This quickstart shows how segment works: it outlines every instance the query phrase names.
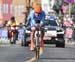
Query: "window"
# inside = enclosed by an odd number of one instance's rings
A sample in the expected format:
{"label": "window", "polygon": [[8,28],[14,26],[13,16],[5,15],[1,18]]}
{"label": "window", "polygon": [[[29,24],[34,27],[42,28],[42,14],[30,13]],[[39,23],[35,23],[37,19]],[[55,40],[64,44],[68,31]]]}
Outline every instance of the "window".
{"label": "window", "polygon": [[15,6],[15,16],[23,16],[22,12],[24,11],[24,6],[22,5],[18,5],[20,6]]}
{"label": "window", "polygon": [[18,16],[21,16],[21,6],[18,6]]}
{"label": "window", "polygon": [[3,4],[3,14],[8,14],[8,4]]}
{"label": "window", "polygon": [[18,8],[19,7],[15,6],[14,11],[14,15],[17,16],[18,14]]}
{"label": "window", "polygon": [[48,20],[44,22],[46,23],[46,25],[54,26],[58,26],[58,22],[55,20]]}
{"label": "window", "polygon": [[0,17],[2,14],[2,5],[0,3]]}
{"label": "window", "polygon": [[10,14],[13,14],[14,10],[13,12],[13,5],[11,3],[10,8]]}
{"label": "window", "polygon": [[19,6],[18,7],[18,11],[19,9],[18,16],[22,16],[23,14],[22,13],[24,10],[24,6],[23,5]]}

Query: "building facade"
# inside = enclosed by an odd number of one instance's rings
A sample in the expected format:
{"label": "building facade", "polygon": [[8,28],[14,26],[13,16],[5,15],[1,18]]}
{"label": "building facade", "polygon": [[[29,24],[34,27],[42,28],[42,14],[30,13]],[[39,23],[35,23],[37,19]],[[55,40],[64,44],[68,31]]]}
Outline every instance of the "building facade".
{"label": "building facade", "polygon": [[[10,19],[11,16],[15,16],[17,21],[22,22],[24,22],[24,18],[26,16],[22,13],[26,11],[26,7],[30,5],[31,7],[32,5],[33,9],[36,4],[40,4],[41,5],[42,0],[0,0],[0,22],[3,22]],[[50,1],[51,1],[52,0],[50,0]],[[53,0],[53,1],[54,1],[55,0]]]}
{"label": "building facade", "polygon": [[2,24],[2,18],[3,20],[2,15],[2,0],[0,0],[0,24]]}
{"label": "building facade", "polygon": [[16,17],[16,21],[17,20],[20,22],[24,22],[24,17],[26,16],[22,13],[25,11],[26,11],[26,7],[28,0],[0,0],[0,23],[10,19],[11,16],[15,16]]}

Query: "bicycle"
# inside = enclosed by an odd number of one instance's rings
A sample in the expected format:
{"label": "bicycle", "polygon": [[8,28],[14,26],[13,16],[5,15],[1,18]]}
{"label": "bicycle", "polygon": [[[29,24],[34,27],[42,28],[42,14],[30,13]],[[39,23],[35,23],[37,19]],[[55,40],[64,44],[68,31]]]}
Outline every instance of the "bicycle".
{"label": "bicycle", "polygon": [[[36,20],[36,27],[35,25],[36,29],[34,37],[35,43],[34,42],[35,46],[34,49],[35,47],[36,59],[39,59],[40,51],[40,32],[41,32],[40,28],[41,30],[40,25],[40,20]],[[42,26],[42,28],[43,28],[43,27]]]}
{"label": "bicycle", "polygon": [[13,25],[12,29],[9,25],[8,28],[8,35],[10,42],[10,44],[16,44],[17,36],[18,38],[18,30],[16,29],[15,28]]}
{"label": "bicycle", "polygon": [[39,59],[39,57],[40,45],[39,39],[40,35],[40,28],[36,28],[35,37],[35,48],[36,58]]}

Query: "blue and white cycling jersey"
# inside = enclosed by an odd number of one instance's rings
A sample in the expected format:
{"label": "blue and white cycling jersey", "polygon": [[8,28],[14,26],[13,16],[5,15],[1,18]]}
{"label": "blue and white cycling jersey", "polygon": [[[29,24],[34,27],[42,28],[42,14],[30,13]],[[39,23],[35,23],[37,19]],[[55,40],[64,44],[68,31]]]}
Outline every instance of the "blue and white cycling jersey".
{"label": "blue and white cycling jersey", "polygon": [[[36,22],[35,24],[35,21],[37,18],[34,11],[32,11],[29,16],[30,20],[30,25],[32,26],[30,27],[35,26]],[[44,21],[45,18],[45,12],[43,10],[40,15],[38,17],[39,21],[40,19],[40,23],[43,27],[44,24],[45,19]]]}

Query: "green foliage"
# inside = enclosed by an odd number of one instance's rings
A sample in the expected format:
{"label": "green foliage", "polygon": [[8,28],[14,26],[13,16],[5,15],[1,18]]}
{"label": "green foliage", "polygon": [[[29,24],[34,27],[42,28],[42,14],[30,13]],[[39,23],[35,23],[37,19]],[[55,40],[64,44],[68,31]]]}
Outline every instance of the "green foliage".
{"label": "green foliage", "polygon": [[75,1],[72,5],[72,9],[71,14],[75,15]]}

